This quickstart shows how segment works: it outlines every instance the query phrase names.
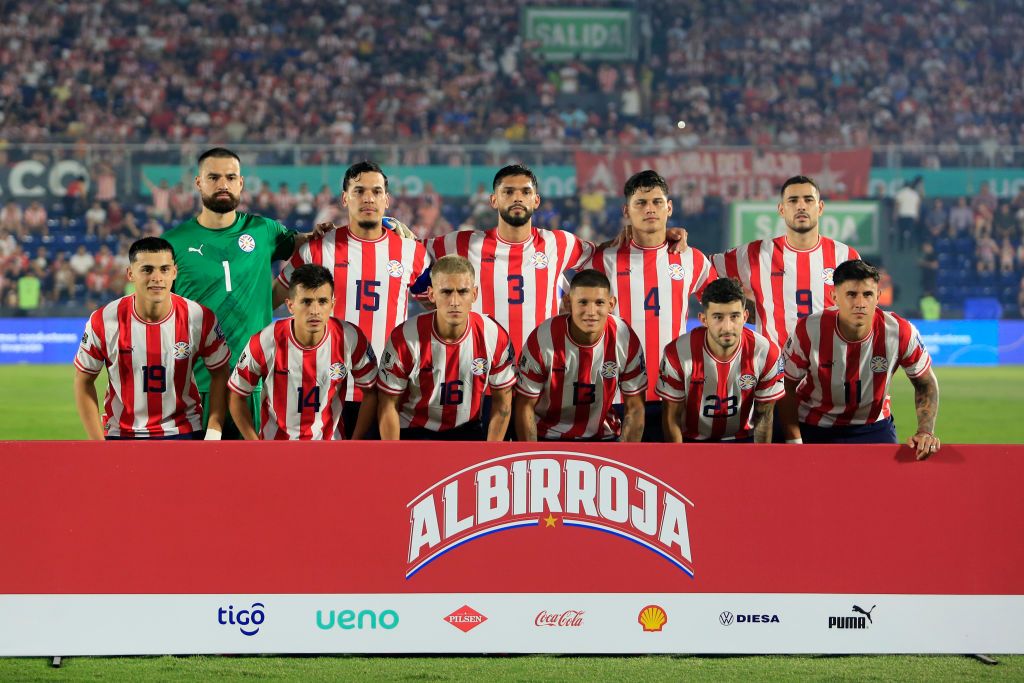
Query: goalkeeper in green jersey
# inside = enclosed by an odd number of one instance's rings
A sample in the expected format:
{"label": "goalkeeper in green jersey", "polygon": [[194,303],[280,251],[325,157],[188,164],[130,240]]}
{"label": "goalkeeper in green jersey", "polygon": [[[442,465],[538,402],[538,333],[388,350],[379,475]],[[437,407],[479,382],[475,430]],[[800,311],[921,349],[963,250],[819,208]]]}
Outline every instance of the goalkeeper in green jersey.
{"label": "goalkeeper in green jersey", "polygon": [[[173,291],[213,310],[221,324],[231,353],[230,367],[233,368],[251,336],[266,327],[272,320],[272,262],[286,259],[313,235],[295,232],[272,219],[236,211],[244,185],[238,156],[226,148],[213,148],[200,155],[195,183],[201,195],[203,209],[198,216],[182,223],[162,236],[174,246],[178,272]],[[202,362],[196,362],[195,379],[203,398],[205,427],[207,412],[210,376]],[[229,417],[225,421],[223,438],[241,438]],[[257,390],[250,398],[250,406],[256,420],[260,395]]]}

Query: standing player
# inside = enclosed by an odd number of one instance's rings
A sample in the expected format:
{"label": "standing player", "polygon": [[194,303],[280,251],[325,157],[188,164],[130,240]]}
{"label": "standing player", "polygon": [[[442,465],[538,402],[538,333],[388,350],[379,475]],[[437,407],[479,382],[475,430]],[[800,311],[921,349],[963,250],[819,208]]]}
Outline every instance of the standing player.
{"label": "standing player", "polygon": [[[334,281],[328,269],[317,265],[304,265],[293,270],[287,304],[291,317],[273,323],[251,338],[229,380],[231,412],[244,438],[248,440],[262,439],[328,440],[345,438],[342,417],[343,398],[349,382],[358,384],[365,394],[354,430],[354,438],[361,439],[376,417],[376,394],[373,388],[377,372],[374,353],[362,332],[350,323],[330,317],[334,306]],[[262,379],[265,387],[260,431],[257,435],[246,401]]]}
{"label": "standing player", "polygon": [[[270,323],[272,311],[272,261],[289,258],[296,246],[309,238],[284,227],[281,223],[261,216],[236,212],[244,185],[239,156],[225,148],[213,148],[200,155],[195,185],[200,193],[203,207],[200,214],[168,231],[164,236],[174,247],[179,272],[174,292],[204,304],[216,313],[223,326],[234,364],[251,337]],[[196,370],[196,381],[205,398],[209,385],[209,375],[201,364]],[[240,438],[234,423],[229,420],[224,429],[224,438]],[[259,402],[257,390],[251,404],[254,415]]]}
{"label": "standing player", "polygon": [[[616,441],[639,442],[644,430],[644,395],[647,383],[643,349],[637,336],[622,319],[609,315],[616,303],[607,277],[594,270],[582,270],[572,278],[568,295],[570,312],[547,320],[529,335],[520,355],[515,415],[517,436],[524,441],[545,440]],[[622,393],[626,416],[621,424],[611,406],[617,390]]]}
{"label": "standing player", "polygon": [[393,330],[381,358],[378,380],[379,398],[379,426],[382,439],[481,440],[484,436],[480,410],[485,389],[490,388],[493,403],[486,434],[488,442],[504,439],[511,411],[511,387],[516,381],[514,352],[507,332],[493,320],[471,310],[478,294],[473,267],[466,258],[446,255],[434,264],[427,296],[436,309],[412,318]]}
{"label": "standing player", "polygon": [[[148,237],[134,242],[129,249],[128,280],[135,284],[135,292],[98,309],[91,315],[74,362],[76,369],[74,388],[77,409],[89,440],[140,438],[167,439],[201,439],[203,405],[194,378],[195,363],[202,357],[210,373],[207,439],[219,439],[225,413],[225,387],[230,353],[214,314],[208,308],[170,292],[176,276],[173,247],[162,238]],[[102,368],[107,367],[108,382],[102,422],[100,417],[95,381]]]}
{"label": "standing player", "polygon": [[[670,251],[667,239],[668,220],[673,211],[666,181],[653,170],[645,170],[630,177],[623,188],[626,202],[623,212],[632,227],[632,238],[619,245],[598,248],[587,265],[606,275],[611,282],[613,295],[618,299],[616,312],[637,333],[645,350],[647,368],[659,368],[661,350],[685,331],[689,295],[701,293],[706,283],[715,278],[711,262],[701,251],[691,247],[680,254]],[[657,373],[651,372],[646,395],[647,406],[643,442],[663,442],[660,399],[655,392]]]}
{"label": "standing player", "polygon": [[537,177],[527,166],[511,165],[498,170],[492,182],[491,206],[498,211],[498,227],[485,231],[460,231],[430,240],[428,247],[434,259],[454,253],[468,259],[477,272],[480,296],[473,305],[473,311],[491,317],[507,329],[517,354],[528,335],[542,322],[558,313],[560,278],[566,270],[580,268],[593,251],[593,245],[566,231],[532,227],[532,216],[541,203]]}
{"label": "standing player", "polygon": [[828,443],[898,443],[888,393],[892,375],[898,365],[904,369],[914,387],[918,429],[908,442],[921,460],[939,449],[940,441],[934,434],[938,408],[938,382],[931,368],[931,358],[922,343],[918,332],[910,322],[877,307],[880,276],[878,270],[858,259],[839,264],[833,275],[837,297],[837,307],[814,313],[798,322],[785,348],[786,395],[780,404],[780,415],[787,442]]}
{"label": "standing player", "polygon": [[748,317],[743,290],[735,279],[720,278],[708,284],[702,296],[703,311],[698,316],[703,326],[683,335],[665,347],[656,391],[663,399],[663,429],[668,442],[679,443],[683,441],[717,442],[722,441],[767,443],[771,442],[773,403],[784,395],[784,387],[779,348],[767,338],[744,327]]}
{"label": "standing player", "polygon": [[[425,246],[413,240],[403,238],[383,225],[384,214],[389,205],[388,179],[379,166],[373,162],[363,161],[348,168],[344,176],[341,201],[348,212],[349,224],[328,232],[302,245],[285,266],[274,285],[274,306],[284,300],[294,270],[304,264],[318,264],[332,269],[336,286],[334,317],[356,325],[369,340],[375,352],[381,354],[390,332],[408,317],[408,297],[410,285],[417,280],[429,263]],[[353,383],[349,383],[345,397],[344,420],[349,430],[354,427],[362,398],[361,390]],[[376,437],[375,421],[368,436]]]}
{"label": "standing player", "polygon": [[819,222],[825,206],[816,183],[806,176],[794,176],[785,181],[777,209],[786,226],[786,234],[773,239],[756,240],[714,256],[713,261],[719,276],[737,278],[753,297],[756,330],[782,348],[799,320],[834,304],[833,270],[842,262],[860,257],[856,249],[819,234]]}

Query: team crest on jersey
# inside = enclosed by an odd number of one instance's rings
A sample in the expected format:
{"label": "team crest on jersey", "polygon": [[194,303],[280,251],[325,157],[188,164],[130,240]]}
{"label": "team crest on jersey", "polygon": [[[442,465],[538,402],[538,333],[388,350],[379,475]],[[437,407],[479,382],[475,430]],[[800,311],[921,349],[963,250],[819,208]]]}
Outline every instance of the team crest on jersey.
{"label": "team crest on jersey", "polygon": [[225,334],[220,324],[221,323],[217,323],[214,329],[214,333],[217,340],[222,341],[225,339]]}
{"label": "team crest on jersey", "polygon": [[535,252],[532,257],[532,262],[535,269],[546,269],[548,266],[548,258],[546,254],[541,252]]}
{"label": "team crest on jersey", "polygon": [[375,366],[377,363],[375,353],[371,346],[367,346],[366,356]]}
{"label": "team crest on jersey", "polygon": [[343,379],[347,376],[348,370],[344,364],[340,362],[336,362],[331,365],[329,369],[329,376],[332,381],[335,381]]}
{"label": "team crest on jersey", "polygon": [[394,357],[392,353],[388,351],[385,351],[382,356],[380,365],[383,370],[389,369],[394,363]]}
{"label": "team crest on jersey", "polygon": [[392,259],[387,262],[386,269],[390,277],[395,278],[401,277],[405,271],[404,265],[400,261]]}
{"label": "team crest on jersey", "polygon": [[238,239],[238,246],[243,252],[250,253],[255,249],[256,245],[255,239],[247,233],[242,235]]}
{"label": "team crest on jersey", "polygon": [[614,379],[618,374],[618,365],[614,362],[609,361],[602,364],[601,372],[601,376],[607,379]]}
{"label": "team crest on jersey", "polygon": [[[784,356],[780,356],[777,366],[777,371],[781,374],[785,372],[786,360]],[[787,349],[792,346],[787,342]]]}
{"label": "team crest on jersey", "polygon": [[751,374],[744,374],[739,377],[738,383],[741,389],[744,390],[749,390],[755,387],[756,383],[756,377]]}
{"label": "team crest on jersey", "polygon": [[484,375],[487,371],[487,362],[485,358],[478,357],[471,360],[470,369],[473,375],[479,376]]}
{"label": "team crest on jersey", "polygon": [[184,341],[174,342],[172,349],[173,356],[175,360],[184,360],[190,357],[191,353],[191,348],[189,343]]}
{"label": "team crest on jersey", "polygon": [[685,277],[685,270],[681,264],[672,263],[668,267],[668,271],[669,277],[673,280],[683,280]]}
{"label": "team crest on jersey", "polygon": [[81,340],[81,345],[83,348],[88,346],[88,332],[84,332],[82,337]]}
{"label": "team crest on jersey", "polygon": [[828,285],[834,285],[833,280],[834,268],[824,268],[821,274],[823,281]]}
{"label": "team crest on jersey", "polygon": [[888,362],[886,357],[878,355],[871,357],[870,364],[872,372],[884,372],[888,370]]}

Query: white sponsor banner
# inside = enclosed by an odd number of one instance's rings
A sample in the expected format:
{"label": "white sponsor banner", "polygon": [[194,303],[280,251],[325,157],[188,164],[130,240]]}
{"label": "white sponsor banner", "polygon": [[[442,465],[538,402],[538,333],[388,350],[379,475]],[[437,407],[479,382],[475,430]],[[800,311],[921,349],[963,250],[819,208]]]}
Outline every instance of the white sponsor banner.
{"label": "white sponsor banner", "polygon": [[770,594],[549,594],[175,595],[0,595],[0,656],[54,656],[187,653],[416,653],[420,652],[597,653],[1024,653],[1024,629],[1018,627],[1024,596]]}

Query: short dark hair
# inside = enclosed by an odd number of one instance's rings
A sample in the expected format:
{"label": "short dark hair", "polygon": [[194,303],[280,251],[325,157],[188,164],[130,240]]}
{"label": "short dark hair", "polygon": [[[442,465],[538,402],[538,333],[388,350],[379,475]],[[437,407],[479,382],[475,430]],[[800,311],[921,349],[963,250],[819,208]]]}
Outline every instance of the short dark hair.
{"label": "short dark hair", "polygon": [[133,242],[129,249],[129,262],[134,264],[138,253],[149,253],[170,252],[173,260],[175,256],[173,247],[169,241],[159,237],[144,237]]}
{"label": "short dark hair", "polygon": [[709,303],[726,304],[736,301],[745,302],[745,296],[740,282],[736,279],[727,277],[721,277],[707,284],[701,298],[701,302],[705,309]]}
{"label": "short dark hair", "polygon": [[787,187],[797,184],[810,184],[817,192],[820,200],[821,196],[821,192],[817,183],[810,177],[802,175],[797,175],[789,178],[784,182],[780,190],[780,198],[785,196],[785,191]]}
{"label": "short dark hair", "polygon": [[215,147],[203,152],[198,158],[197,167],[201,167],[204,161],[209,158],[233,158],[241,164],[241,161],[238,155],[229,149],[222,147]]}
{"label": "short dark hair", "polygon": [[294,270],[292,274],[289,289],[290,295],[294,295],[299,285],[308,290],[315,290],[326,284],[330,284],[332,292],[334,291],[334,279],[330,271],[326,268],[317,264],[303,264]]}
{"label": "short dark hair", "polygon": [[611,285],[608,277],[599,271],[592,269],[585,269],[577,272],[573,277],[570,283],[570,291],[580,287],[593,287],[604,288],[611,291]]}
{"label": "short dark hair", "polygon": [[842,283],[850,281],[874,280],[877,284],[880,280],[880,274],[879,269],[859,259],[855,259],[846,261],[838,265],[834,271],[832,277],[834,286],[838,288]]}
{"label": "short dark hair", "polygon": [[346,171],[343,180],[342,187],[342,191],[347,191],[350,181],[354,180],[360,175],[364,173],[380,173],[384,180],[385,193],[389,191],[389,183],[388,178],[379,165],[371,160],[364,160],[351,165]]}
{"label": "short dark hair", "polygon": [[648,190],[658,188],[662,190],[667,197],[669,193],[667,181],[659,174],[655,170],[648,169],[639,172],[631,176],[626,182],[624,186],[624,196],[628,202],[628,199],[639,190]]}
{"label": "short dark hair", "polygon": [[529,177],[536,191],[539,192],[539,182],[534,172],[527,166],[523,164],[512,164],[504,167],[495,174],[492,184],[492,191],[497,189],[503,179],[507,177],[516,176],[520,175]]}

